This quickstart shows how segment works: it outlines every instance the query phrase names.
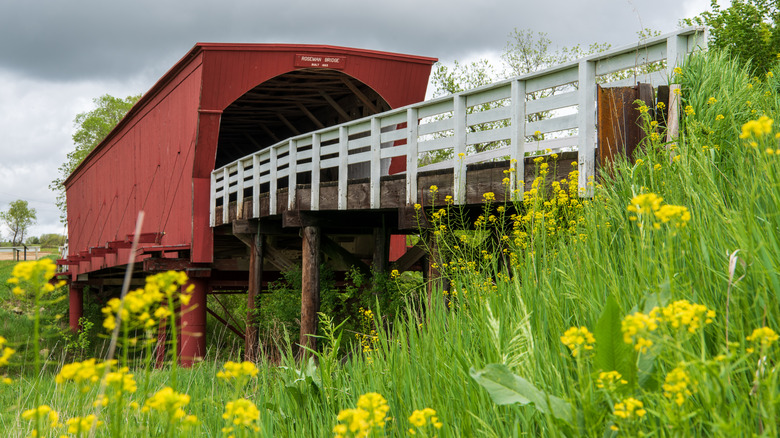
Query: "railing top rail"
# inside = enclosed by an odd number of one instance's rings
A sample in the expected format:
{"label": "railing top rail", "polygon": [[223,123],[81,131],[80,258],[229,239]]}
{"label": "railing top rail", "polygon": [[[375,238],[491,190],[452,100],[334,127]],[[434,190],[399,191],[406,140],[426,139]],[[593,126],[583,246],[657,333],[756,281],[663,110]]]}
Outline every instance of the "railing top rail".
{"label": "railing top rail", "polygon": [[[563,71],[578,67],[581,62],[595,62],[608,59],[622,54],[629,53],[665,43],[670,38],[676,36],[689,36],[699,33],[706,34],[706,27],[692,26],[644,40],[634,44],[627,45],[593,54],[571,61],[541,70],[498,81],[491,84],[436,98],[408,105],[377,114],[364,117],[340,124],[319,129],[285,139],[263,149],[283,147],[290,142],[309,138],[314,134],[322,134],[337,131],[340,126],[352,126],[364,123],[370,123],[371,118],[384,118],[404,113],[410,108],[420,109],[455,99],[458,95],[465,97],[508,86],[513,82],[539,78]],[[244,160],[258,152],[257,151],[213,171],[218,173],[228,167],[235,165],[236,161]]]}

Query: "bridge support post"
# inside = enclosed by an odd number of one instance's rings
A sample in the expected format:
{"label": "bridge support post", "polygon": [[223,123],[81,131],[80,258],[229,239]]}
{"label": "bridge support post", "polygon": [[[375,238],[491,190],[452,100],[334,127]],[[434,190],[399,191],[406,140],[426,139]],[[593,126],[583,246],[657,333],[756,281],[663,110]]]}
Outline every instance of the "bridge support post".
{"label": "bridge support post", "polygon": [[317,323],[317,314],[320,304],[320,288],[319,275],[321,234],[319,226],[305,226],[302,230],[302,284],[300,337],[299,344],[304,347],[316,349],[316,339],[312,335],[316,333]]}
{"label": "bridge support post", "polygon": [[382,227],[374,228],[373,232],[374,240],[374,250],[372,266],[374,273],[386,273],[389,265],[390,239],[390,235],[386,226],[384,217],[382,217]]}
{"label": "bridge support post", "polygon": [[258,340],[258,335],[255,312],[256,308],[256,298],[261,289],[263,273],[264,253],[264,244],[265,236],[261,234],[257,233],[251,243],[250,248],[249,277],[248,289],[247,322],[245,336],[245,360],[254,362],[257,358]]}
{"label": "bridge support post", "polygon": [[181,309],[180,339],[181,341],[179,352],[179,361],[182,366],[189,367],[195,362],[200,360],[204,357],[206,349],[205,329],[206,327],[206,300],[209,283],[209,279],[205,278],[191,277],[187,283],[194,286],[190,302],[186,305],[182,304]]}
{"label": "bridge support post", "polygon": [[75,333],[81,329],[79,321],[83,314],[83,287],[75,282],[71,282],[69,286],[69,326],[71,331]]}

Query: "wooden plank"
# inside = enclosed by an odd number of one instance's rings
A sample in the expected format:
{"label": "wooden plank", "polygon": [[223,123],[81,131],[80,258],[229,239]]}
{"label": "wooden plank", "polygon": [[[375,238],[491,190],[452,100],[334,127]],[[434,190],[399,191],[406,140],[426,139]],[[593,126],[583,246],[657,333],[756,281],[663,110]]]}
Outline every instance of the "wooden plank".
{"label": "wooden plank", "polygon": [[229,187],[228,183],[229,181],[229,177],[228,168],[226,167],[222,170],[223,176],[223,219],[223,223],[228,223],[228,216],[229,192]]}
{"label": "wooden plank", "polygon": [[540,99],[532,100],[526,102],[526,113],[530,115],[530,114],[573,106],[577,104],[577,91],[569,91],[571,92],[562,93]]}
{"label": "wooden plank", "polygon": [[296,106],[313,122],[318,129],[324,129],[325,125],[301,103],[300,102],[296,102]]}
{"label": "wooden plank", "polygon": [[468,108],[479,105],[496,101],[510,98],[510,84],[503,84],[483,90],[472,93],[466,94],[466,107]]}
{"label": "wooden plank", "polygon": [[347,199],[348,169],[348,134],[346,126],[340,126],[339,129],[340,136],[339,147],[339,167],[338,174],[339,178],[338,183],[338,210],[345,210],[347,207]]}
{"label": "wooden plank", "polygon": [[510,161],[510,168],[514,168],[515,172],[510,172],[510,188],[513,193],[517,193],[516,200],[522,197],[523,189],[518,182],[518,175],[524,175],[524,166],[526,127],[526,88],[525,81],[513,81],[511,88],[512,112],[511,110]]}
{"label": "wooden plank", "polygon": [[252,217],[257,219],[260,215],[260,209],[258,200],[260,193],[260,170],[259,159],[257,154],[253,154],[253,166],[252,170],[253,174],[252,185]]}
{"label": "wooden plank", "polygon": [[355,268],[362,274],[367,276],[371,275],[371,268],[363,262],[361,258],[351,253],[336,242],[324,235],[321,238],[321,249],[323,253],[337,264],[341,268],[348,270],[351,268]]}
{"label": "wooden plank", "polygon": [[495,108],[466,115],[466,122],[467,126],[477,125],[487,123],[496,122],[508,119],[511,117],[511,108],[508,106],[504,106]]}
{"label": "wooden plank", "polygon": [[509,140],[511,137],[511,128],[508,126],[502,128],[480,131],[470,132],[466,134],[465,143],[467,145],[495,142]]}
{"label": "wooden plank", "polygon": [[369,110],[372,114],[376,114],[380,112],[380,111],[362,91],[347,77],[343,76],[341,78],[342,81]]}
{"label": "wooden plank", "polygon": [[[578,114],[571,114],[569,115],[561,116],[534,122],[528,123],[526,127],[526,131],[528,135],[532,135],[534,132],[538,131],[542,133],[556,132],[579,127],[578,122]],[[595,90],[595,80],[593,85]],[[595,94],[593,100],[595,103]]]}
{"label": "wooden plank", "polygon": [[269,195],[269,215],[277,215],[277,192],[278,186],[277,171],[278,167],[277,160],[278,149],[273,145],[270,150],[270,169],[269,180],[270,184]]}
{"label": "wooden plank", "polygon": [[411,107],[407,109],[407,142],[406,147],[407,151],[406,166],[406,200],[407,204],[413,204],[417,203],[417,180],[418,158],[418,110]]}
{"label": "wooden plank", "polygon": [[380,204],[381,153],[380,130],[379,119],[375,117],[371,119],[371,144],[370,179],[370,208],[375,209],[379,208]]}
{"label": "wooden plank", "polygon": [[321,175],[320,170],[320,134],[316,133],[312,133],[312,146],[311,177],[311,195],[310,208],[315,211],[319,210],[320,190],[320,179]]}
{"label": "wooden plank", "polygon": [[596,61],[596,75],[599,76],[624,70],[641,66],[650,63],[661,61],[667,58],[666,42],[661,42],[651,46],[642,47],[632,52],[623,53]]}
{"label": "wooden plank", "polygon": [[302,251],[302,280],[301,303],[300,334],[299,344],[303,347],[316,349],[316,338],[312,336],[316,333],[317,325],[317,314],[320,304],[319,268],[320,264],[320,228],[313,226],[307,226],[303,228]]}
{"label": "wooden plank", "polygon": [[244,197],[244,167],[243,160],[239,160],[237,163],[237,184],[236,188],[237,198],[237,219],[243,219],[242,215],[243,211]]}
{"label": "wooden plank", "polygon": [[669,142],[676,140],[679,133],[681,109],[681,88],[680,84],[671,84],[669,87],[669,97],[667,121],[668,126],[667,131],[666,141]]}
{"label": "wooden plank", "polygon": [[441,132],[453,130],[455,125],[453,117],[448,117],[448,118],[431,122],[423,123],[419,124],[418,132],[420,136],[438,133]]}
{"label": "wooden plank", "polygon": [[209,218],[210,226],[213,227],[216,225],[215,210],[216,212],[216,203],[217,193],[218,193],[216,172],[211,172],[211,180],[210,201],[209,199],[210,209]]}
{"label": "wooden plank", "polygon": [[577,121],[579,142],[578,147],[579,190],[581,196],[593,197],[593,182],[591,178],[595,177],[595,104],[596,94],[595,71],[595,63],[591,61],[580,61],[579,66],[578,106]]}
{"label": "wooden plank", "polygon": [[423,242],[421,241],[408,250],[398,259],[392,264],[392,269],[398,270],[400,272],[404,272],[408,270],[427,254],[426,248]]}
{"label": "wooden plank", "polygon": [[529,78],[526,81],[526,91],[530,93],[557,86],[569,84],[578,81],[578,69],[576,65],[573,66],[547,74],[539,74]]}
{"label": "wooden plank", "polygon": [[454,111],[453,118],[455,123],[454,132],[454,180],[453,184],[454,190],[454,202],[461,206],[465,201],[466,175],[466,165],[464,160],[466,151],[466,100],[464,96],[460,95],[456,95],[454,99]]}
{"label": "wooden plank", "polygon": [[288,174],[288,200],[287,204],[290,211],[296,208],[295,203],[296,199],[297,181],[297,159],[296,155],[297,151],[297,147],[296,140],[290,138],[289,143],[289,153],[288,157],[289,161]]}
{"label": "wooden plank", "polygon": [[344,122],[350,121],[352,119],[345,110],[330,96],[324,91],[320,89],[319,93],[327,102],[342,118]]}
{"label": "wooden plank", "polygon": [[422,141],[418,141],[418,150],[420,153],[429,152],[437,150],[453,148],[454,146],[455,139],[453,136],[436,138],[429,140]]}
{"label": "wooden plank", "polygon": [[454,106],[454,102],[452,97],[448,97],[443,100],[438,101],[434,101],[433,103],[426,102],[419,105],[418,110],[418,117],[422,119],[433,116],[453,111]]}

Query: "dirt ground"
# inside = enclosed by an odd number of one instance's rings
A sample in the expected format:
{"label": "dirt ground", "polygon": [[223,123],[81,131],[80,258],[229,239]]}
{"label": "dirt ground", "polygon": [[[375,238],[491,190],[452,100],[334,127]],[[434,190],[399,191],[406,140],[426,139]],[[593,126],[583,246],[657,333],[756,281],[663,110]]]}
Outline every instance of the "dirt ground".
{"label": "dirt ground", "polygon": [[[5,260],[15,260],[13,252],[0,252],[0,261]],[[34,251],[28,251],[27,256],[27,261],[36,260],[36,255]],[[38,259],[52,254],[49,252],[38,252]],[[23,252],[19,254],[20,260],[24,260],[24,254]]]}

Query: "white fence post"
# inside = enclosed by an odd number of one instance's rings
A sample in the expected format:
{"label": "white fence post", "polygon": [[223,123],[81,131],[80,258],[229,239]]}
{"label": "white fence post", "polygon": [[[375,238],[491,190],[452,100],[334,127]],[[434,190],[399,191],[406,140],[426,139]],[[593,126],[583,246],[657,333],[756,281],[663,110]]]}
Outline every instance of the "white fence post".
{"label": "white fence post", "polygon": [[228,223],[229,221],[229,175],[228,166],[226,166],[223,171],[223,194],[222,192],[223,200],[223,223]]}
{"label": "white fence post", "polygon": [[578,112],[577,116],[578,134],[578,162],[579,179],[578,184],[580,196],[591,197],[593,193],[592,179],[595,178],[595,133],[596,89],[595,75],[596,71],[596,62],[584,60],[579,62],[578,79]]}
{"label": "white fence post", "polygon": [[244,168],[243,159],[239,159],[237,163],[237,187],[236,191],[237,197],[236,196],[237,201],[236,216],[237,219],[243,219],[243,207],[244,201],[243,197],[244,187]]}
{"label": "white fence post", "polygon": [[524,80],[514,80],[511,85],[511,103],[512,107],[511,124],[511,155],[510,168],[514,168],[516,172],[510,172],[510,181],[509,188],[512,199],[516,200],[521,198],[524,191],[524,171],[526,112],[525,110],[526,90],[526,85]]}
{"label": "white fence post", "polygon": [[370,185],[370,209],[376,209],[380,208],[381,177],[381,147],[380,136],[381,134],[379,117],[376,116],[371,118],[371,138]]}
{"label": "white fence post", "polygon": [[210,219],[210,223],[212,227],[216,226],[216,220],[215,216],[216,206],[216,172],[212,172],[211,175],[210,204],[210,214],[209,212]]}
{"label": "white fence post", "polygon": [[312,158],[311,165],[312,163],[311,178],[311,200],[310,202],[311,210],[315,211],[319,210],[320,188],[320,156],[321,138],[319,133],[312,133]]}
{"label": "white fence post", "polygon": [[295,208],[297,185],[297,142],[294,138],[289,140],[288,155],[288,210],[294,210]]}
{"label": "white fence post", "polygon": [[466,163],[465,159],[466,147],[466,98],[463,94],[454,95],[454,107],[453,111],[454,127],[454,164],[453,168],[454,176],[454,202],[459,205],[465,204],[466,198]]}
{"label": "white fence post", "polygon": [[278,186],[277,177],[277,159],[278,151],[276,147],[272,146],[270,150],[270,170],[269,201],[269,215],[277,215],[277,190]]}
{"label": "white fence post", "polygon": [[407,129],[406,180],[406,200],[407,204],[415,204],[418,202],[417,193],[417,180],[418,158],[418,109],[411,107],[407,109]]}
{"label": "white fence post", "polygon": [[347,210],[348,178],[348,132],[346,126],[339,126],[339,145],[338,192],[338,210]]}
{"label": "white fence post", "polygon": [[252,157],[253,167],[252,172],[253,176],[252,185],[252,200],[253,218],[259,218],[260,216],[259,196],[260,192],[260,166],[259,159],[257,154],[253,154]]}

